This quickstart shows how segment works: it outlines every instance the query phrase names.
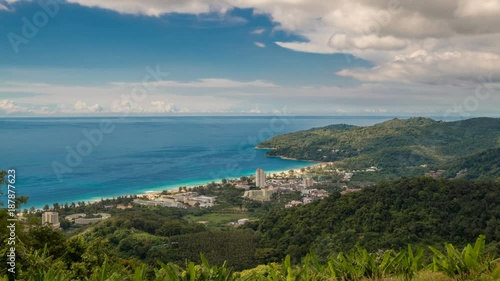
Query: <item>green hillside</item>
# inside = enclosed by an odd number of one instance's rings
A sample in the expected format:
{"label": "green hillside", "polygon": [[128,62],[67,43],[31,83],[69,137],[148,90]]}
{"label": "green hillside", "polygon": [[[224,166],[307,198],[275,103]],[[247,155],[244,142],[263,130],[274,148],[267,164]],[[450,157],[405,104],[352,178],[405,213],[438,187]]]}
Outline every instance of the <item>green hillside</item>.
{"label": "green hillside", "polygon": [[384,168],[424,165],[437,166],[446,164],[460,157],[470,156],[488,149],[500,147],[500,118],[477,118],[452,122],[437,121],[427,118],[394,119],[371,126],[363,127],[344,125],[335,125],[277,136],[259,144],[258,148],[269,148],[268,156],[275,156],[318,161],[337,161],[338,165],[346,168],[357,169],[373,166]]}
{"label": "green hillside", "polygon": [[410,243],[415,244],[438,245],[444,242],[451,242],[462,246],[481,234],[486,234],[489,241],[495,245],[498,254],[500,243],[500,183],[491,181],[447,180],[437,180],[426,177],[421,177],[381,183],[371,187],[364,188],[361,192],[351,193],[343,196],[334,193],[325,199],[308,205],[276,211],[248,226],[261,234],[260,251],[269,253],[269,261],[278,260],[288,254],[297,259],[307,254],[312,248],[321,258],[340,251],[348,251],[358,244],[372,251],[401,248]]}
{"label": "green hillside", "polygon": [[469,179],[484,178],[500,178],[500,147],[494,147],[496,148],[487,149],[478,153],[468,156],[459,158],[443,166],[446,170],[445,177],[447,177],[462,176]]}

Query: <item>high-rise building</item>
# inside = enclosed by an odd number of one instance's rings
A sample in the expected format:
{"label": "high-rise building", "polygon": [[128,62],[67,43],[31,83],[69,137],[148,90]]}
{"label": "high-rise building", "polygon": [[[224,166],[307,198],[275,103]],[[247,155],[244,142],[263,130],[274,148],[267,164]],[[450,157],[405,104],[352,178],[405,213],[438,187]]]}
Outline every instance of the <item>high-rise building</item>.
{"label": "high-rise building", "polygon": [[264,170],[259,168],[259,169],[256,170],[256,186],[262,188],[264,188],[266,183],[266,175],[264,171]]}
{"label": "high-rise building", "polygon": [[49,224],[55,228],[59,228],[60,226],[60,224],[57,212],[44,212],[42,215],[42,225]]}

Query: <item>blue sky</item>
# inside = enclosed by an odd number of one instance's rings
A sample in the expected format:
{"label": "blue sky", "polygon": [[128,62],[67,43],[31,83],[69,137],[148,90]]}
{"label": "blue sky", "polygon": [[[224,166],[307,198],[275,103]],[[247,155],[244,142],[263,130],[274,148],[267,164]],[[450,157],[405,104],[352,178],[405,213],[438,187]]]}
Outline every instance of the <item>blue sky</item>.
{"label": "blue sky", "polygon": [[[450,22],[458,27],[444,27],[430,11],[434,7],[401,3],[397,6],[384,6],[385,1],[359,7],[369,18],[357,17],[358,12],[343,4],[325,4],[320,1],[259,1],[257,6],[250,1],[203,1],[149,0],[138,2],[123,0],[111,2],[91,0],[43,0],[39,1],[0,0],[0,116],[117,115],[126,113],[142,115],[201,114],[266,114],[284,110],[293,114],[320,115],[360,115],[364,114],[401,115],[495,115],[499,104],[498,95],[499,51],[495,46],[499,31],[488,25],[467,27],[459,24],[463,17],[480,17],[487,22],[491,9],[496,9],[495,3],[482,10],[468,8],[467,3],[442,7],[434,12],[457,15]],[[441,32],[429,30],[429,34],[418,30],[418,24],[441,27]],[[412,14],[415,22],[402,25],[400,19]],[[153,77],[151,69],[158,69],[162,77]],[[36,27],[37,31],[26,29],[28,24]],[[487,57],[491,66],[480,61]],[[44,10],[40,2],[53,10]],[[480,40],[481,44],[470,44]]]}

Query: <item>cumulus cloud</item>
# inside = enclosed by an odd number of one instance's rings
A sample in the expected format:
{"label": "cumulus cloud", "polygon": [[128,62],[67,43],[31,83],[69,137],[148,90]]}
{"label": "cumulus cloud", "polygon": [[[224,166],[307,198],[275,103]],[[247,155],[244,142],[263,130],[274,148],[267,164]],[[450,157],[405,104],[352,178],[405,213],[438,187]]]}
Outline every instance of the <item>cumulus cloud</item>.
{"label": "cumulus cloud", "polygon": [[243,113],[259,114],[263,112],[257,107],[256,107],[254,108],[253,108],[247,111],[243,111]]}
{"label": "cumulus cloud", "polygon": [[174,104],[170,104],[166,103],[163,101],[153,101],[152,103],[151,101],[151,105],[148,109],[148,112],[159,113],[170,113],[177,112],[179,111]]}
{"label": "cumulus cloud", "polygon": [[7,114],[22,113],[28,113],[32,111],[29,108],[17,105],[14,101],[5,99],[6,100],[0,100],[0,112],[3,113]]}
{"label": "cumulus cloud", "polygon": [[[457,81],[477,81],[477,76],[489,73],[496,77],[500,74],[497,58],[500,53],[500,0],[473,1],[469,0],[418,1],[402,0],[359,0],[345,1],[301,0],[289,1],[267,0],[258,1],[244,0],[230,2],[241,8],[254,8],[259,13],[266,14],[278,24],[277,28],[300,35],[305,41],[285,42],[276,42],[279,46],[297,51],[319,53],[348,53],[374,62],[377,67],[367,70],[346,70],[339,74],[352,76],[364,81],[405,81],[422,82],[430,84],[457,84]],[[410,58],[421,50],[426,50],[425,61],[421,62]]]}
{"label": "cumulus cloud", "polygon": [[74,110],[78,113],[98,113],[103,111],[103,108],[98,104],[91,105],[87,105],[87,103],[82,101],[77,101],[74,106]]}
{"label": "cumulus cloud", "polygon": [[121,100],[115,102],[111,105],[110,112],[115,113],[128,113],[132,114],[143,113],[152,113],[156,114],[167,113],[186,113],[191,111],[185,107],[180,109],[174,104],[159,100],[150,102],[150,103],[145,102],[141,103],[132,102],[127,100]]}
{"label": "cumulus cloud", "polygon": [[[170,13],[204,14],[209,13],[226,14],[230,10],[236,8],[252,8],[255,14],[265,14],[276,24],[275,28],[299,36],[305,40],[296,41],[276,42],[281,47],[303,52],[322,53],[348,53],[372,61],[376,66],[369,69],[347,69],[337,73],[340,75],[353,77],[365,82],[389,81],[430,84],[460,85],[477,82],[478,77],[492,77],[488,83],[495,83],[500,75],[499,63],[500,49],[500,0],[451,0],[429,1],[395,0],[334,0],[330,1],[318,0],[155,0],[134,1],[130,0],[102,1],[98,0],[68,0],[68,2],[90,7],[96,7],[115,11],[120,13],[146,15],[155,17]],[[200,88],[278,87],[272,83],[260,80],[245,82],[222,79],[209,78],[186,82],[172,81],[150,82],[148,86],[159,87]],[[254,29],[251,34],[263,34],[265,29]],[[263,43],[255,42],[255,46],[264,47]]]}
{"label": "cumulus cloud", "polygon": [[[475,52],[477,57],[486,57],[492,55],[500,55],[500,0],[451,0],[429,1],[394,0],[334,0],[330,1],[318,0],[223,0],[146,0],[142,1],[122,0],[109,1],[91,0],[67,0],[88,7],[97,7],[122,13],[155,16],[171,13],[203,14],[212,12],[222,14],[234,8],[252,8],[255,13],[268,15],[275,24],[275,28],[298,35],[306,40],[298,41],[276,42],[279,46],[297,51],[319,53],[348,53],[371,61],[378,65],[381,69],[367,71],[368,74],[351,73],[353,77],[373,81],[378,77],[386,79],[395,75],[390,73],[399,67],[408,72],[404,80],[420,79],[420,75],[414,75],[412,69],[423,70],[422,65],[416,66],[413,60],[394,62],[397,57],[408,57],[420,50],[426,50],[430,55],[427,59],[438,59],[438,72],[431,71],[437,79],[427,82],[436,83],[451,83],[439,77],[445,69],[452,69],[461,64],[458,57],[472,58],[469,54]],[[209,79],[184,83],[162,82],[165,86],[194,87],[236,87],[234,82]],[[459,75],[445,77],[457,80],[466,76],[469,81],[476,72],[460,73],[452,72]],[[469,69],[483,69],[482,62],[470,59]],[[462,54],[456,58],[441,59],[439,54],[454,53]],[[251,34],[262,34],[264,29],[255,29]],[[395,79],[400,79],[406,72],[402,71]],[[256,46],[263,47],[263,43],[255,42]],[[381,72],[374,76],[374,71]]]}
{"label": "cumulus cloud", "polygon": [[407,55],[403,55],[397,56],[390,62],[368,69],[358,69],[342,70],[336,74],[344,76],[350,76],[365,81],[391,81],[410,82],[414,81],[426,84],[447,84],[459,86],[465,86],[480,83],[500,82],[500,55],[490,53],[470,52],[430,52],[423,50],[419,50]]}

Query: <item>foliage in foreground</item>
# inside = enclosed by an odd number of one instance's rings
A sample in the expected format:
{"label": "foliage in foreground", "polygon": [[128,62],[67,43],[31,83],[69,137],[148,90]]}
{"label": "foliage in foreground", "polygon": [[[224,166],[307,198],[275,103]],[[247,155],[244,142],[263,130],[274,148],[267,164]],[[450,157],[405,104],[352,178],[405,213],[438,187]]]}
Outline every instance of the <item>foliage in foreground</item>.
{"label": "foliage in foreground", "polygon": [[[202,254],[200,264],[187,262],[185,268],[171,263],[166,264],[160,261],[155,269],[149,271],[146,264],[140,264],[133,266],[111,261],[106,257],[101,265],[93,268],[88,276],[79,275],[73,268],[65,268],[63,262],[48,255],[46,250],[33,252],[30,257],[33,266],[15,279],[20,280],[37,281],[48,280],[52,281],[75,280],[118,280],[122,281],[129,280],[137,281],[142,280],[166,280],[177,281],[212,280],[216,281],[247,280],[251,281],[266,280],[272,281],[319,280],[428,280],[500,280],[500,259],[495,259],[491,256],[485,255],[485,238],[482,234],[476,241],[474,245],[468,245],[461,251],[457,250],[452,244],[446,244],[444,253],[430,246],[432,261],[426,262],[424,258],[424,249],[420,247],[416,249],[410,246],[397,252],[392,250],[379,253],[371,253],[359,246],[347,253],[342,253],[328,258],[326,262],[320,262],[313,253],[308,254],[298,265],[292,264],[289,255],[280,263],[273,263],[240,272],[234,272],[225,263],[221,266],[211,266]],[[9,280],[9,276],[5,275],[2,280]]]}

